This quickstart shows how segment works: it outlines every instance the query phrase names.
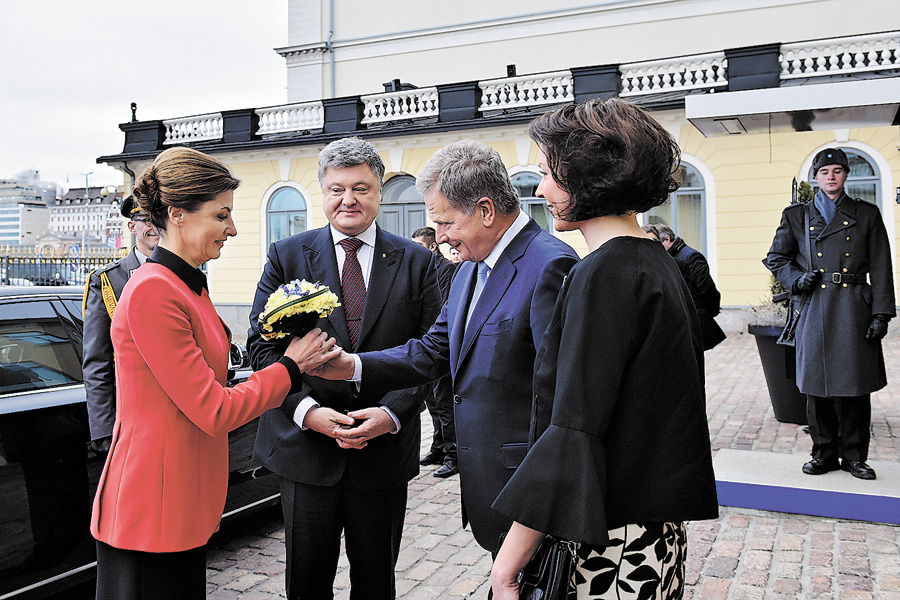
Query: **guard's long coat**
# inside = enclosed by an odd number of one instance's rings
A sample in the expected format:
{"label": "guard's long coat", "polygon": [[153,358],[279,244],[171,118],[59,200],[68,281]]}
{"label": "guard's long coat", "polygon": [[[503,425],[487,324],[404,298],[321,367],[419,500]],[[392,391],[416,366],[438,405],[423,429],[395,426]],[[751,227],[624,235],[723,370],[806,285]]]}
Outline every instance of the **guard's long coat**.
{"label": "guard's long coat", "polygon": [[[823,397],[847,397],[867,394],[886,386],[886,377],[881,342],[865,340],[865,333],[874,314],[895,315],[893,276],[889,241],[879,210],[875,205],[841,195],[833,221],[827,224],[812,204],[810,227],[814,269],[822,274],[798,322],[796,337],[797,367],[797,384],[802,393]],[[764,263],[788,290],[810,266],[805,239],[803,205],[796,204],[786,208]],[[847,284],[839,280],[844,273],[868,276],[868,283]]]}

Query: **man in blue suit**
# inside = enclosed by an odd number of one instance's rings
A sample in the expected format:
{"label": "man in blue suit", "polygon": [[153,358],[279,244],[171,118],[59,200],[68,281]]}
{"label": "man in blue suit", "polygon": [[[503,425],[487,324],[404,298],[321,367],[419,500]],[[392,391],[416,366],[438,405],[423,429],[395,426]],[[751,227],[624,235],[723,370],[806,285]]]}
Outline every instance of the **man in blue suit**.
{"label": "man in blue suit", "polygon": [[[491,509],[491,505],[527,452],[532,401],[532,379],[534,362],[564,277],[577,260],[574,250],[539,227],[520,208],[520,203],[497,151],[468,139],[441,148],[429,161],[416,181],[437,232],[437,241],[457,249],[465,262],[461,263],[440,316],[425,336],[389,350],[352,355],[344,353],[316,373],[331,379],[360,379],[363,392],[377,395],[387,390],[425,383],[450,373],[452,377],[464,521],[469,521],[478,544],[494,554],[499,548],[499,537],[510,528],[510,520]],[[367,424],[335,432],[349,444],[364,444],[368,434]]]}
{"label": "man in blue suit", "polygon": [[[304,375],[302,387],[294,389],[280,408],[268,411],[260,419],[254,455],[264,466],[280,476],[287,556],[286,584],[288,600],[331,600],[343,532],[350,569],[350,600],[390,600],[396,597],[394,570],[398,556],[405,515],[408,481],[419,473],[420,410],[425,388],[375,394],[348,382],[331,382]],[[316,324],[345,348],[361,351],[388,348],[424,334],[437,318],[441,304],[432,252],[412,241],[386,232],[376,224],[385,165],[371,144],[358,138],[346,138],[330,143],[319,155],[319,176],[328,226],[288,237],[271,244],[252,308],[248,342],[253,368],[260,369],[280,358],[289,340],[264,341],[255,325],[269,295],[282,284],[298,279],[324,283],[340,297],[341,306]],[[365,423],[367,442],[349,444],[335,437],[336,430],[357,423]]]}

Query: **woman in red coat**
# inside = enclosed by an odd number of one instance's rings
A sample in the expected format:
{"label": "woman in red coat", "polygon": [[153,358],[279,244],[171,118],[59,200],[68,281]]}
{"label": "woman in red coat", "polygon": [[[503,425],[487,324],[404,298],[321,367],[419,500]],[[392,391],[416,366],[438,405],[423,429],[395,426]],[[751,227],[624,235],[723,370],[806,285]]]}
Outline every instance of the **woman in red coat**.
{"label": "woman in red coat", "polygon": [[134,196],[160,233],[160,242],[149,260],[138,270],[125,287],[112,322],[111,334],[116,358],[117,414],[110,452],[95,497],[91,527],[98,544],[97,600],[205,598],[205,544],[218,525],[226,499],[228,468],[228,432],[281,404],[302,373],[334,355],[334,341],[316,329],[302,339],[294,339],[280,361],[252,375],[248,381],[232,388],[226,387],[230,332],[213,307],[200,265],[219,256],[226,239],[237,234],[232,218],[233,190],[240,184],[219,161],[189,148],[174,148],[161,153],[133,189]]}

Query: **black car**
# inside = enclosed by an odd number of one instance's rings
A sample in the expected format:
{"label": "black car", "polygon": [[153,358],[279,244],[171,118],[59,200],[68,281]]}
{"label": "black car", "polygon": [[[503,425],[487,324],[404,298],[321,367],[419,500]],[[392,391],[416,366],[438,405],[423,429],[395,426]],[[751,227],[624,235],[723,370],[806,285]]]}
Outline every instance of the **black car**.
{"label": "black car", "polygon": [[[95,577],[95,543],[89,532],[90,510],[105,458],[89,450],[89,431],[81,366],[82,356],[82,287],[26,287],[0,286],[0,600],[44,598]],[[275,503],[278,498],[278,481],[251,460],[257,425],[256,420],[230,433],[230,469],[229,490],[224,517],[229,518],[252,507]],[[246,351],[233,343],[231,366],[237,372],[230,384],[248,377]]]}

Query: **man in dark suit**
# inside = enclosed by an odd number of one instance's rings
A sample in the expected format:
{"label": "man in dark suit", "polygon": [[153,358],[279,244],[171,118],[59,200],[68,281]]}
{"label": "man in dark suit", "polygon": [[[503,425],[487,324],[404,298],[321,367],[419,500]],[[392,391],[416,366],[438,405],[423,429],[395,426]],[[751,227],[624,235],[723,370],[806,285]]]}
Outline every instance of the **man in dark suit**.
{"label": "man in dark suit", "polygon": [[[266,412],[260,420],[254,455],[263,465],[280,476],[287,556],[286,585],[288,599],[318,600],[331,598],[343,531],[350,567],[351,600],[388,600],[395,597],[394,576],[405,514],[408,481],[419,472],[420,412],[424,389],[372,394],[348,382],[330,382],[304,375],[302,387],[292,392],[281,408]],[[434,321],[441,307],[433,255],[420,245],[382,230],[375,222],[380,203],[384,165],[372,145],[358,138],[346,138],[330,143],[319,155],[319,179],[323,192],[323,207],[330,226],[294,235],[273,243],[252,306],[248,342],[252,367],[259,370],[277,360],[283,353],[285,341],[263,341],[255,324],[270,294],[279,286],[298,278],[325,284],[340,297],[341,306],[317,324],[343,347],[361,351],[387,348],[422,335]],[[364,424],[368,438],[350,443],[334,438],[340,427]]]}
{"label": "man in dark suit", "polygon": [[795,297],[794,305],[804,304],[797,322],[795,335],[797,384],[800,392],[808,395],[807,412],[810,434],[813,440],[812,459],[803,465],[802,472],[811,475],[820,475],[839,468],[862,480],[876,479],[875,471],[866,462],[869,448],[871,410],[870,393],[884,387],[887,382],[881,340],[886,334],[889,320],[895,315],[895,304],[891,250],[883,219],[877,206],[848,196],[843,189],[850,169],[848,158],[841,149],[826,148],[814,156],[812,167],[819,189],[813,200],[806,204],[793,204],[785,209],[764,264]]}
{"label": "man in dark suit", "polygon": [[[428,214],[437,227],[437,241],[458,249],[463,259],[439,318],[424,337],[382,352],[340,356],[317,372],[335,380],[361,378],[363,390],[376,392],[426,382],[451,373],[452,377],[464,522],[468,519],[477,542],[492,554],[498,550],[500,536],[508,530],[512,522],[490,507],[527,452],[531,416],[533,367],[563,279],[578,257],[572,249],[539,227],[523,211],[498,152],[472,140],[462,140],[437,151],[417,178],[417,188],[425,199]],[[338,436],[350,440],[366,437],[365,426],[339,431]]]}
{"label": "man in dark suit", "polygon": [[[420,465],[441,465],[434,472],[435,477],[446,478],[459,473],[455,426],[453,416],[452,386],[449,375],[438,381],[425,399],[425,403],[432,417],[434,430],[432,444],[428,453],[420,459]],[[437,274],[442,302],[446,302],[457,265],[444,257],[436,240],[436,233],[433,227],[423,227],[413,232],[412,239],[432,251],[437,259]]]}
{"label": "man in dark suit", "polygon": [[663,223],[652,226],[656,239],[661,242],[668,252],[676,261],[688,286],[701,326],[701,336],[704,350],[710,350],[726,339],[726,335],[714,318],[721,312],[721,296],[710,274],[708,261],[702,253],[687,245],[682,238],[678,237],[671,228]]}
{"label": "man in dark suit", "polygon": [[83,303],[83,372],[92,448],[99,454],[108,454],[115,418],[116,401],[115,376],[110,328],[117,300],[131,275],[152,253],[159,239],[148,214],[143,213],[130,194],[122,203],[121,213],[128,220],[127,227],[134,236],[136,245],[128,255],[91,272],[88,278]]}

